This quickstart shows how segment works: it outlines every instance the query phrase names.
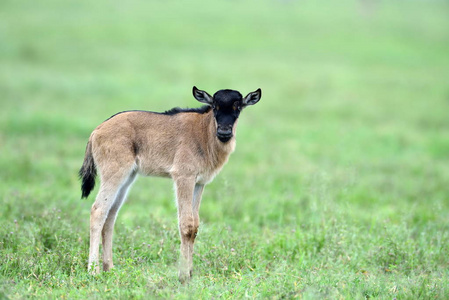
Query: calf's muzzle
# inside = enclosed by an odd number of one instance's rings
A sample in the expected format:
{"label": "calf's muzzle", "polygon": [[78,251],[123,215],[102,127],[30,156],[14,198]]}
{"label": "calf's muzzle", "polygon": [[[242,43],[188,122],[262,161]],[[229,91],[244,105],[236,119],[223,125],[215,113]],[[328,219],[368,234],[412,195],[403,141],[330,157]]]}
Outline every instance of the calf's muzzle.
{"label": "calf's muzzle", "polygon": [[226,142],[230,140],[231,139],[233,135],[232,130],[232,124],[228,125],[218,125],[217,128],[217,135],[218,139],[222,142]]}

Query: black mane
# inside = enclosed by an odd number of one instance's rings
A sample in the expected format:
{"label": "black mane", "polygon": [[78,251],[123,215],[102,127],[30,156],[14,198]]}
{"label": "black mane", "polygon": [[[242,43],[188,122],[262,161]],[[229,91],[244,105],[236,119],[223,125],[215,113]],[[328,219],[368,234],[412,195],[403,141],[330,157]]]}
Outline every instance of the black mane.
{"label": "black mane", "polygon": [[168,115],[174,115],[180,113],[188,113],[190,112],[195,113],[204,114],[210,111],[211,109],[211,107],[207,105],[204,105],[204,106],[197,108],[182,108],[176,107],[166,111],[161,114]]}
{"label": "black mane", "polygon": [[120,114],[128,112],[141,112],[150,113],[161,114],[170,116],[175,115],[179,113],[188,113],[190,112],[195,113],[204,114],[210,111],[211,107],[207,105],[197,108],[182,108],[176,107],[161,113],[162,112],[156,112],[140,110],[131,110],[119,112],[113,115],[104,121],[104,122],[109,120],[114,117]]}

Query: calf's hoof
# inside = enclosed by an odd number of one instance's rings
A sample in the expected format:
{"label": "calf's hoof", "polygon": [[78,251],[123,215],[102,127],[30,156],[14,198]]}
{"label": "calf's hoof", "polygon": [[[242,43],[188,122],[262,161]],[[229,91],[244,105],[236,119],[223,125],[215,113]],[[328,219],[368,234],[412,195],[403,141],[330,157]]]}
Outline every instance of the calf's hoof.
{"label": "calf's hoof", "polygon": [[91,275],[96,275],[100,274],[100,267],[97,265],[89,265],[88,268],[88,273]]}
{"label": "calf's hoof", "polygon": [[108,271],[112,270],[113,269],[113,265],[109,264],[103,264],[103,271],[107,272]]}
{"label": "calf's hoof", "polygon": [[185,270],[185,271],[180,270],[179,273],[178,277],[181,284],[185,284],[189,282],[190,281],[192,272],[190,271]]}

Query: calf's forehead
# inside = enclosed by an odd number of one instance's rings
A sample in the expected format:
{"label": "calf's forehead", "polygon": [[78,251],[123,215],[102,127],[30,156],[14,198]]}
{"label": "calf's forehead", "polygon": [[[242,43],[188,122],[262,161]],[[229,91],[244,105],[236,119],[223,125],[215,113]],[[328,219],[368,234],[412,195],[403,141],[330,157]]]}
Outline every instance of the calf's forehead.
{"label": "calf's forehead", "polygon": [[213,97],[215,102],[221,105],[231,105],[236,101],[240,101],[242,100],[242,96],[240,92],[233,90],[221,90],[217,92],[216,92]]}

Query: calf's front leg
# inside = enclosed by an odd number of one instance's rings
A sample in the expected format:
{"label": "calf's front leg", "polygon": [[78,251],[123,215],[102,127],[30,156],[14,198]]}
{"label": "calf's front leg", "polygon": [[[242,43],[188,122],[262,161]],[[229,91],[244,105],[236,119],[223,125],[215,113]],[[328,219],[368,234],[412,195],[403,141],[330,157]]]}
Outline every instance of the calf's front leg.
{"label": "calf's front leg", "polygon": [[179,230],[181,242],[180,253],[179,278],[180,282],[184,283],[190,279],[191,275],[193,247],[194,239],[197,233],[199,224],[195,221],[193,209],[193,199],[195,183],[195,177],[179,177],[175,179],[178,214]]}
{"label": "calf's front leg", "polygon": [[[194,223],[194,227],[196,227],[198,232],[198,230],[200,222],[199,213],[199,209],[202,197],[203,189],[204,191],[204,186],[203,184],[199,184],[197,183],[194,188],[193,200],[192,204]],[[191,243],[190,245],[191,249],[189,250],[193,255],[194,244],[196,236],[196,232],[195,234],[191,236]],[[192,276],[193,268],[193,256],[191,262],[189,266],[189,270],[190,276]]]}

